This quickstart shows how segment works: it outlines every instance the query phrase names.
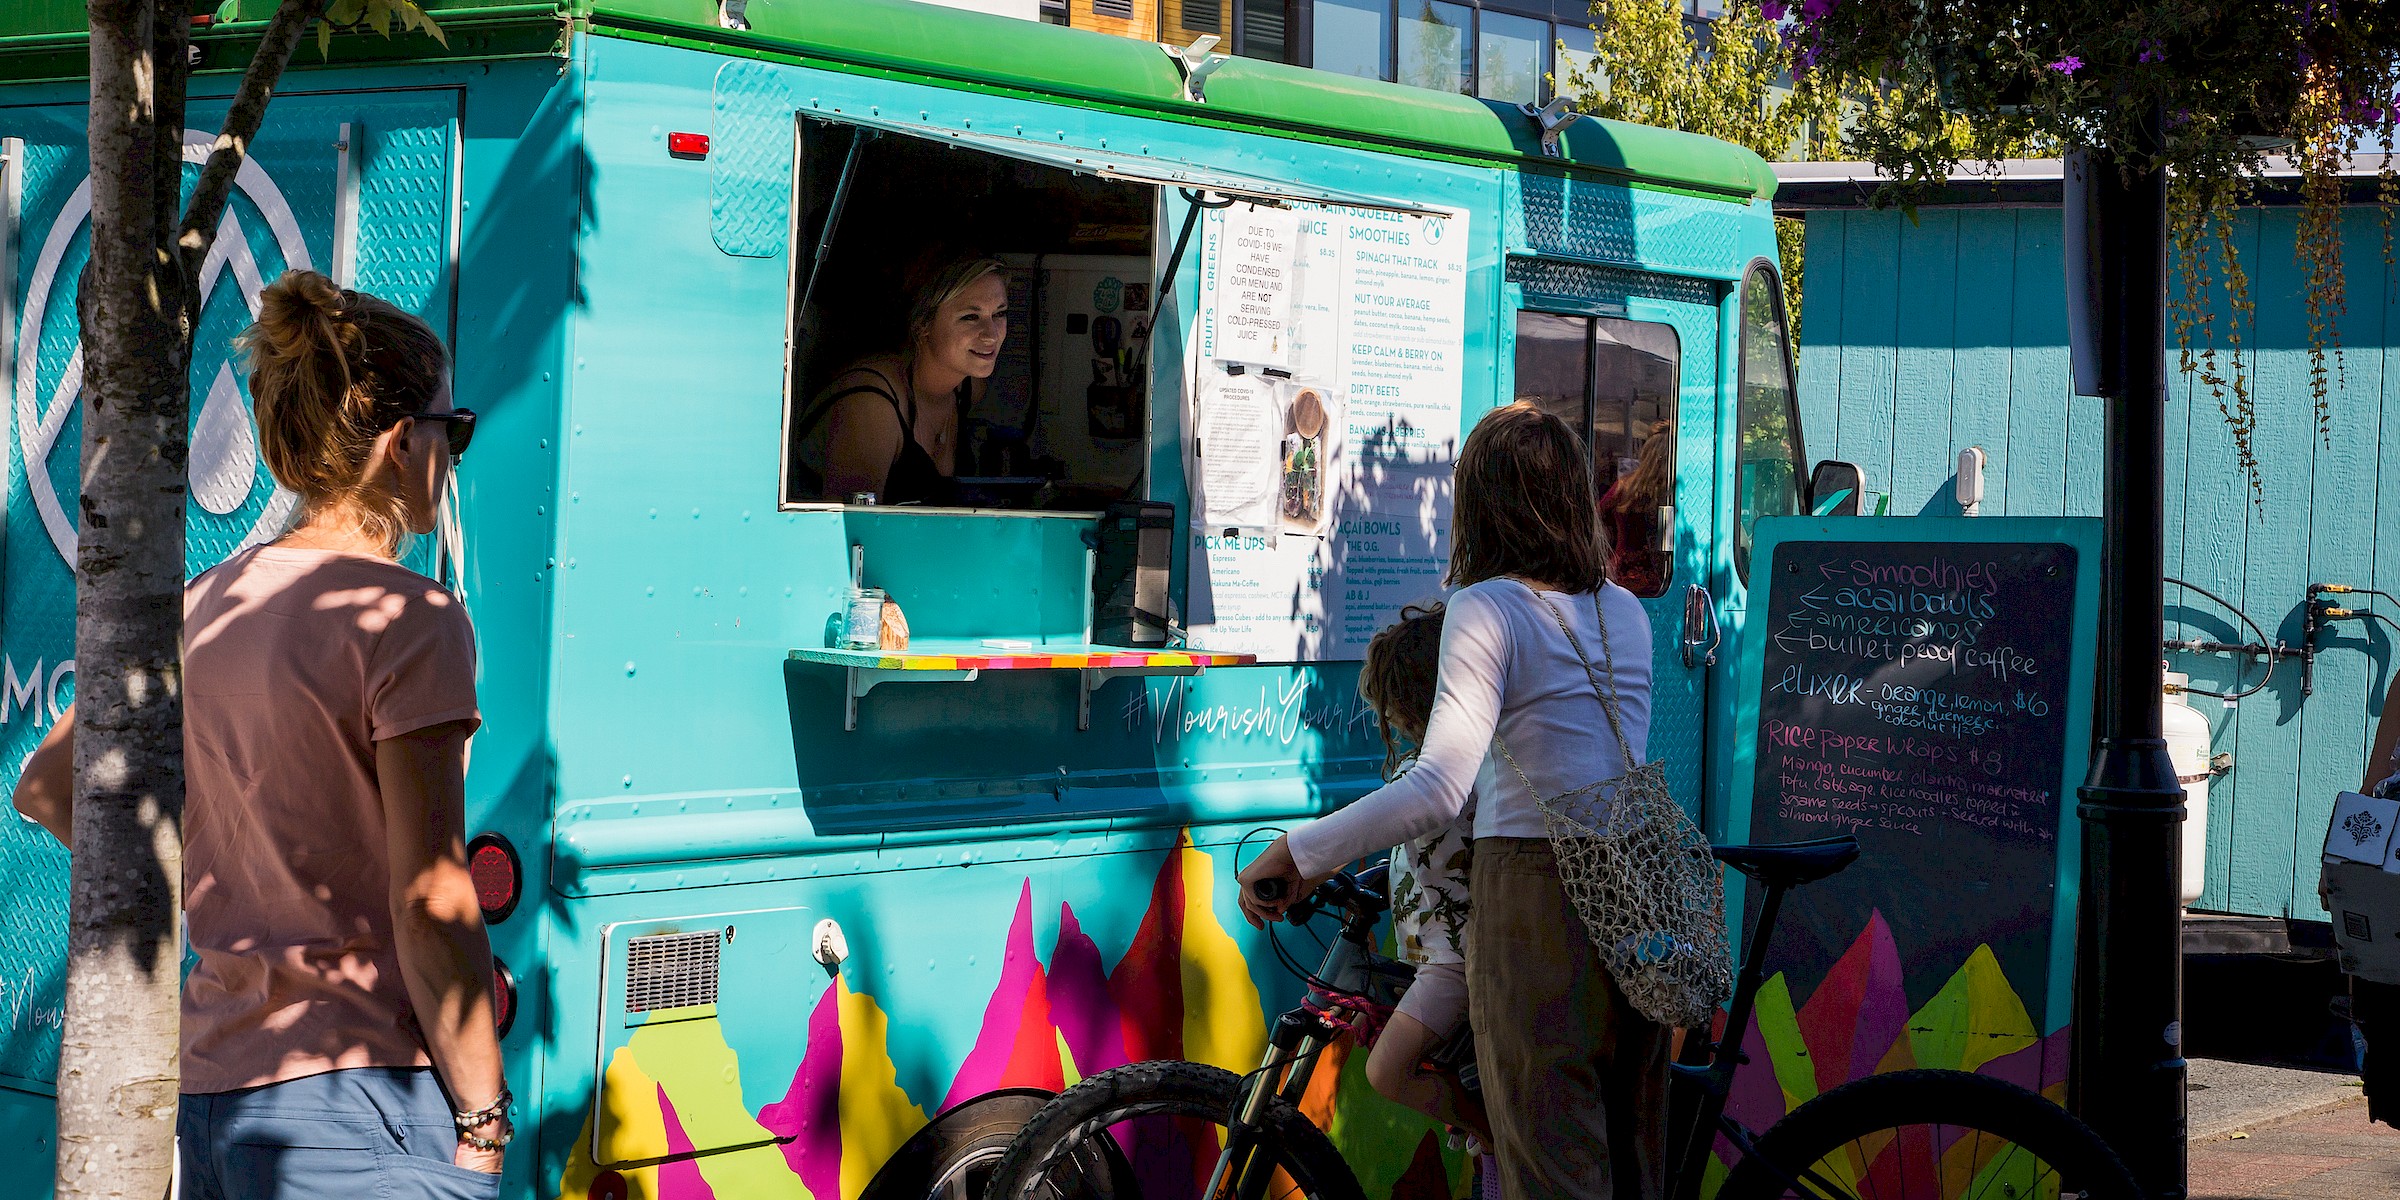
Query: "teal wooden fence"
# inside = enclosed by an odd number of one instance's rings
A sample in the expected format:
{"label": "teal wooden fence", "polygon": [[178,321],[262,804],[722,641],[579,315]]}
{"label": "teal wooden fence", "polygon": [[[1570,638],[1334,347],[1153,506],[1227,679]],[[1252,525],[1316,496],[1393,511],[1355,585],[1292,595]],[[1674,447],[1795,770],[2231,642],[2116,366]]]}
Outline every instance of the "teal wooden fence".
{"label": "teal wooden fence", "polygon": [[[1859,463],[1870,490],[1890,492],[1892,513],[1953,514],[1956,454],[1971,445],[1986,451],[1984,515],[2098,514],[2105,442],[2103,402],[2071,394],[2059,211],[2053,207],[1922,208],[1914,221],[1896,211],[1828,210],[1808,212],[1798,384],[1812,456]],[[2169,375],[2166,571],[2238,604],[2283,644],[2300,645],[2309,583],[2354,584],[2400,594],[2400,302],[2376,210],[2353,208],[2343,222],[2347,295],[2338,361],[2328,363],[2325,427],[2320,429],[2308,379],[2306,269],[2293,255],[2298,209],[2264,208],[2241,214],[2235,232],[2255,300],[2252,318],[2238,321],[2221,292],[2213,294],[2213,341],[2229,367],[2238,342],[2256,400],[2260,488],[2248,485],[2220,399],[2192,375]],[[2312,694],[2303,695],[2303,665],[2287,658],[2259,692],[2234,705],[2192,696],[2235,768],[2211,787],[2202,910],[2326,920],[2316,895],[2318,849],[2334,793],[2359,786],[2372,722],[2393,679],[2395,625],[2352,619],[2318,636]],[[2225,607],[2170,585],[2167,636],[2245,643],[2254,637]],[[2260,681],[2263,662],[2180,652],[2166,657],[2197,686],[2232,692]],[[2400,605],[2378,599],[2371,607],[2400,620]]]}

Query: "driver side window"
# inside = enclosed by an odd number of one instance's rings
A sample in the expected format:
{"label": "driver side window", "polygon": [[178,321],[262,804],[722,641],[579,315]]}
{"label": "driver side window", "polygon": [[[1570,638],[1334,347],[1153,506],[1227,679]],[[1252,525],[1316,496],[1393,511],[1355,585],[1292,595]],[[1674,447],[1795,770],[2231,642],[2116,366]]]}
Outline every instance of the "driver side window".
{"label": "driver side window", "polygon": [[1739,577],[1746,586],[1757,518],[1800,514],[1803,452],[1781,288],[1773,267],[1762,261],[1754,266],[1742,285],[1735,493],[1736,509],[1734,560]]}
{"label": "driver side window", "polygon": [[1602,527],[1609,539],[1608,573],[1612,580],[1645,599],[1665,594],[1673,575],[1676,414],[1680,357],[1680,341],[1672,326],[1654,322],[1524,311],[1518,314],[1514,396],[1560,417],[1582,437],[1591,454]]}

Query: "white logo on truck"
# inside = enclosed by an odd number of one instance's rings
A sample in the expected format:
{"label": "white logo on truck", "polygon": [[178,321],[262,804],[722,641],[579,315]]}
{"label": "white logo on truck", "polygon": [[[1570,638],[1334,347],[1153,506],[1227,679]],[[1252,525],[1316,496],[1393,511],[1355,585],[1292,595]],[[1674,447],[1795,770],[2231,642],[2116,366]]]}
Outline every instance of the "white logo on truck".
{"label": "white logo on truck", "polygon": [[[77,532],[51,478],[47,463],[82,391],[83,355],[79,345],[45,400],[36,380],[43,324],[68,248],[89,220],[92,188],[87,178],[71,195],[45,238],[32,274],[20,328],[14,376],[16,425],[29,493],[55,549],[70,566],[75,562]],[[260,474],[255,434],[227,353],[219,360],[193,429],[187,468],[194,500],[207,512],[221,516],[237,512],[248,502]],[[201,308],[229,270],[251,314],[256,316],[265,281],[232,207],[228,205],[200,278]],[[289,202],[255,159],[244,159],[234,184],[267,221],[286,266],[299,270],[311,266],[307,248]],[[238,541],[243,548],[278,534],[298,502],[294,495],[276,486],[264,507]],[[186,131],[183,153],[185,163],[205,163],[216,135]]]}

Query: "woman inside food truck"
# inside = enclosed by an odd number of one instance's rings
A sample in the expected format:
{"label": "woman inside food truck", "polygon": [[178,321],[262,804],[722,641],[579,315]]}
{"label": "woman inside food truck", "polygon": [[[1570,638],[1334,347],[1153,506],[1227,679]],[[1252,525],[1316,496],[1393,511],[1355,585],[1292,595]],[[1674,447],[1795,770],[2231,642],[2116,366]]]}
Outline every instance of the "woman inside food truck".
{"label": "woman inside food truck", "polygon": [[792,431],[798,490],[837,503],[870,492],[879,504],[945,504],[953,502],[962,417],[995,369],[1009,325],[1008,292],[1000,261],[971,255],[939,263],[918,277],[901,334],[901,350],[861,359],[833,378],[801,414]]}

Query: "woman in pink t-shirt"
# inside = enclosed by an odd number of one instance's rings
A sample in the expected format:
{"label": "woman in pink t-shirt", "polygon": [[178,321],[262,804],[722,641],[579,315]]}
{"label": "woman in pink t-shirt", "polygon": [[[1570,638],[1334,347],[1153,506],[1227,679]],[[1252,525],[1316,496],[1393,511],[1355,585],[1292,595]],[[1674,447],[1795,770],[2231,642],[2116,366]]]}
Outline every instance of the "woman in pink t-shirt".
{"label": "woman in pink t-shirt", "polygon": [[[303,502],[293,529],[269,544],[242,549],[186,586],[183,644],[186,759],[185,905],[196,964],[183,985],[179,1138],[185,1200],[263,1200],[353,1194],[432,1200],[496,1197],[511,1106],[492,1020],[490,951],[463,852],[465,744],[478,725],[473,627],[453,595],[397,562],[408,536],[428,533],[475,416],[451,405],[448,351],[420,318],[312,272],[293,271],[264,291],[256,324],[244,334],[261,452],[274,478]],[[27,764],[17,806],[67,839],[72,713]]]}

